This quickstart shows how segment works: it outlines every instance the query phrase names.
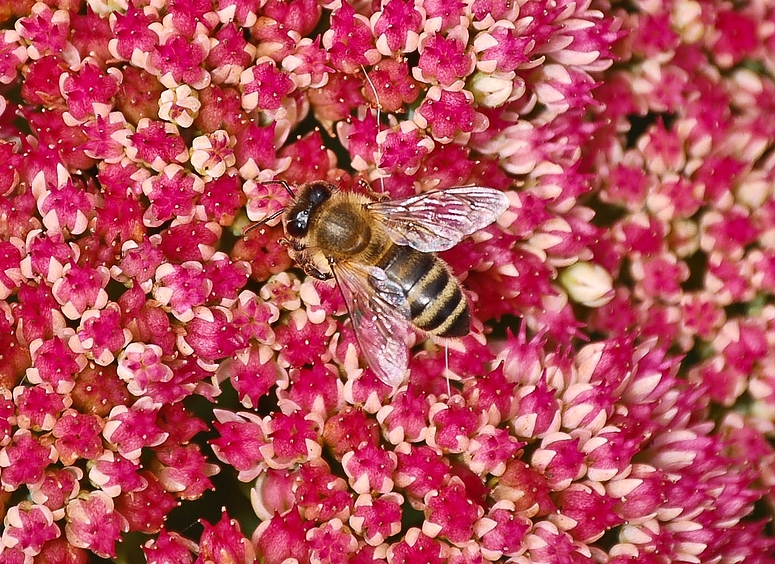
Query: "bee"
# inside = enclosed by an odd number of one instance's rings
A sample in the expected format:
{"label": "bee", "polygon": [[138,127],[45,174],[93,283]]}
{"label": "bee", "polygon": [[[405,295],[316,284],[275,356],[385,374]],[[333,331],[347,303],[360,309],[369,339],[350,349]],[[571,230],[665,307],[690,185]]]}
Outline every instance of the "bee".
{"label": "bee", "polygon": [[286,238],[282,240],[293,260],[309,275],[321,280],[334,278],[343,296],[360,349],[369,365],[381,381],[395,389],[404,382],[408,364],[407,341],[412,330],[445,338],[463,337],[470,332],[470,307],[460,284],[444,261],[435,254],[453,247],[465,237],[493,223],[510,205],[505,194],[495,189],[476,186],[450,188],[392,200],[384,200],[361,193],[343,191],[325,180],[303,184],[296,193],[284,182],[278,180],[294,198],[281,215]]}

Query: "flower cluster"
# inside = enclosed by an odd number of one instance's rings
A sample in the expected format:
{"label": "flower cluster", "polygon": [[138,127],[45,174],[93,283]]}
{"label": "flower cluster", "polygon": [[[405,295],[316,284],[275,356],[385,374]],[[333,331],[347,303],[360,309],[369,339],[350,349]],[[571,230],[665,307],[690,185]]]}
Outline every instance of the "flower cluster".
{"label": "flower cluster", "polygon": [[772,233],[775,208],[775,125],[762,117],[775,107],[775,83],[772,79],[773,33],[759,22],[773,22],[775,7],[753,1],[735,9],[730,5],[677,2],[650,6],[629,17],[633,34],[626,67],[613,71],[597,93],[604,102],[610,123],[596,140],[597,154],[591,158],[595,172],[596,196],[610,211],[602,244],[607,251],[604,266],[618,278],[615,298],[592,317],[593,328],[618,336],[636,329],[687,356],[683,366],[687,379],[704,387],[715,405],[732,407],[744,400],[751,403],[744,414],[732,413],[721,423],[732,435],[747,424],[769,434],[775,430],[775,356],[775,307],[775,240]]}
{"label": "flower cluster", "polygon": [[[385,0],[369,3],[340,0],[27,0],[0,8],[0,250],[0,562],[78,562],[96,557],[154,563],[537,562],[774,562],[775,541],[761,501],[775,502],[774,452],[766,439],[775,432],[775,275],[773,126],[760,116],[775,105],[775,9],[756,1],[741,7],[684,0],[620,7],[601,0]],[[511,205],[498,221],[441,255],[467,289],[473,317],[471,335],[444,345],[417,338],[405,384],[391,390],[364,362],[337,285],[310,279],[291,263],[276,220],[242,234],[252,222],[276,217],[290,200],[278,179],[293,185],[325,179],[345,190],[371,189],[387,198],[468,184],[505,190]],[[215,524],[188,508],[226,504]]]}

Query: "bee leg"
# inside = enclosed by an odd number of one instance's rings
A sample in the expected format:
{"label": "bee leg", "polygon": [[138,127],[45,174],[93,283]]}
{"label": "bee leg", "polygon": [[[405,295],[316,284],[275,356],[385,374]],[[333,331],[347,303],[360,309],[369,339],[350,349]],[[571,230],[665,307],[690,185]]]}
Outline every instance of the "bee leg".
{"label": "bee leg", "polygon": [[291,259],[299,265],[306,274],[320,280],[327,280],[333,277],[332,273],[327,273],[322,271],[315,266],[314,260],[310,257],[308,249],[306,246],[297,241],[282,238],[278,241],[286,250]]}
{"label": "bee leg", "polygon": [[384,193],[380,193],[374,192],[370,185],[367,181],[362,178],[358,178],[358,184],[361,189],[363,189],[370,198],[375,201],[385,201],[390,199],[389,195]]}
{"label": "bee leg", "polygon": [[[374,96],[376,103],[376,114],[375,118],[376,122],[376,130],[377,136],[379,136],[380,128],[382,106],[380,101],[378,92],[365,67],[361,64],[361,68]],[[377,151],[376,166],[378,171],[382,160],[382,147],[378,144]],[[383,196],[385,192],[385,187],[384,178],[381,174],[379,178]]]}
{"label": "bee leg", "polygon": [[452,397],[451,396],[451,387],[449,375],[449,348],[446,342],[444,346],[445,350],[445,372],[447,387],[448,394],[448,398]]}
{"label": "bee leg", "polygon": [[321,271],[313,265],[309,265],[304,268],[305,273],[317,279],[322,280],[329,280],[334,276],[330,273],[325,273]]}
{"label": "bee leg", "polygon": [[297,253],[301,253],[305,251],[307,247],[298,241],[292,240],[286,238],[282,238],[277,241],[281,244],[280,245],[289,250],[293,251]]}

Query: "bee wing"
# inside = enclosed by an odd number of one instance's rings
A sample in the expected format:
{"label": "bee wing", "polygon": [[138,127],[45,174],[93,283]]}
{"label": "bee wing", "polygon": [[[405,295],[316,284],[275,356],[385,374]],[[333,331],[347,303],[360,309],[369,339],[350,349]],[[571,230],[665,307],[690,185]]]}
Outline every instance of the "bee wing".
{"label": "bee wing", "polygon": [[382,269],[354,263],[349,260],[333,264],[332,270],[346,303],[355,334],[363,354],[369,365],[381,381],[394,388],[398,387],[404,381],[408,364],[407,340],[411,331],[409,304],[400,286],[388,279]]}
{"label": "bee wing", "polygon": [[386,227],[391,238],[397,244],[410,246],[422,252],[437,252],[446,250],[454,246],[465,237],[489,225],[508,209],[509,201],[504,193],[491,188],[475,186],[469,186],[429,192],[404,198],[370,203],[366,207],[375,214],[376,219]]}

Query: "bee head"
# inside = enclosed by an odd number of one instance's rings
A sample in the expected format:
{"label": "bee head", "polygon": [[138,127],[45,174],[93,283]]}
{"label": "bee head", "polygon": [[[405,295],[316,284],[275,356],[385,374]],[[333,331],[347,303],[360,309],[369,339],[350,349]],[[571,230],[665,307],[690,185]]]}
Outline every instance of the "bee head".
{"label": "bee head", "polygon": [[330,198],[332,192],[333,186],[327,182],[320,181],[308,183],[302,186],[295,202],[286,214],[285,228],[288,235],[295,238],[304,237],[307,233],[309,226],[310,218],[318,206]]}

